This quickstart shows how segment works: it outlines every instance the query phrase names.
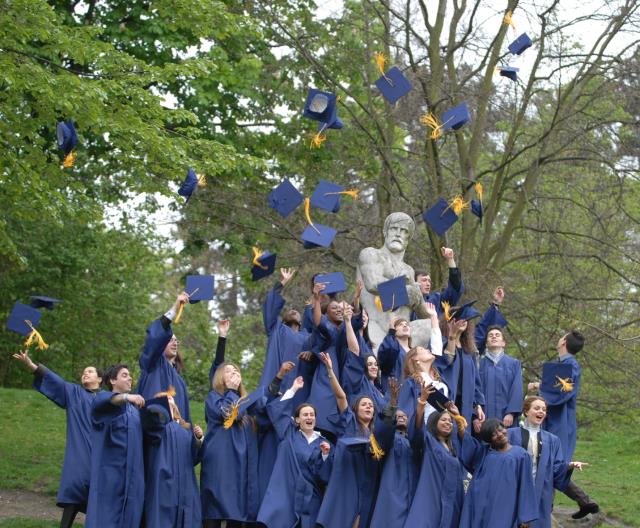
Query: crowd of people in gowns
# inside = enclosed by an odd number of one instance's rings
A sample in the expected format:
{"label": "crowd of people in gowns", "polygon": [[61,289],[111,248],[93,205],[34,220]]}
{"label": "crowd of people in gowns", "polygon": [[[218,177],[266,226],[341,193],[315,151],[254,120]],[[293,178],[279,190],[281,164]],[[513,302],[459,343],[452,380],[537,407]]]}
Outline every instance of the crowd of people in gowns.
{"label": "crowd of people in gowns", "polygon": [[[205,402],[206,428],[191,423],[189,393],[181,372],[184,361],[172,323],[190,295],[181,292],[171,309],[149,325],[139,360],[141,375],[135,388],[128,364],[116,364],[102,371],[91,365],[84,369],[79,385],[65,380],[43,365],[34,363],[26,351],[13,356],[34,374],[34,388],[67,412],[67,442],[57,503],[63,509],[61,527],[70,527],[78,512],[85,512],[88,528],[186,528],[190,527],[345,528],[550,528],[555,489],[567,494],[579,507],[574,519],[598,512],[599,506],[571,480],[572,472],[586,464],[572,460],[576,439],[576,403],[580,385],[580,366],[576,359],[585,339],[577,330],[562,334],[557,342],[558,362],[571,365],[571,383],[557,387],[531,382],[524,398],[521,363],[506,353],[505,320],[500,310],[505,291],[496,287],[491,304],[482,315],[469,303],[459,303],[465,287],[456,265],[450,266],[447,288],[433,293],[428,272],[415,272],[432,328],[428,346],[412,346],[410,321],[394,318],[382,343],[372,343],[367,333],[368,315],[359,302],[363,286],[358,281],[351,303],[323,294],[324,284],[313,281],[309,300],[302,311],[288,307],[283,292],[296,270],[284,269],[263,303],[266,356],[258,387],[250,393],[244,385],[241,367],[225,358],[230,321],[219,320],[217,345],[209,375],[209,392]],[[452,263],[453,251],[443,247],[443,256]]]}

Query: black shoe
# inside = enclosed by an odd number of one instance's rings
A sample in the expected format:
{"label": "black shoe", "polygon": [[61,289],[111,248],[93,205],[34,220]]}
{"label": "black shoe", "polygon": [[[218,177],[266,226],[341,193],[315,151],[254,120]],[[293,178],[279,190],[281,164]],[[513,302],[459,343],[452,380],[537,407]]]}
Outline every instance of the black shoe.
{"label": "black shoe", "polygon": [[598,504],[593,502],[590,502],[580,507],[580,510],[572,515],[572,519],[580,519],[585,517],[589,514],[594,514],[600,511]]}

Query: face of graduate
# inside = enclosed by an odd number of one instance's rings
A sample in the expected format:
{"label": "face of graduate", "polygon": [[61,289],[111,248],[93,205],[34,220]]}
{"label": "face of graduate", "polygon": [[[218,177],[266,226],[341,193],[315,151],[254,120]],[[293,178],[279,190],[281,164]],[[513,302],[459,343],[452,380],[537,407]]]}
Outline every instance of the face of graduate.
{"label": "face of graduate", "polygon": [[284,324],[288,326],[294,325],[301,326],[301,318],[300,314],[297,310],[291,309],[286,312],[286,313],[283,319]]}
{"label": "face of graduate", "polygon": [[303,433],[310,434],[314,429],[316,424],[316,420],[315,411],[312,406],[306,406],[301,408],[297,417],[295,417],[295,422]]}
{"label": "face of graduate", "polygon": [[435,358],[429,349],[422,347],[417,347],[415,356],[414,361],[416,365],[420,371],[426,371]]}
{"label": "face of graduate", "polygon": [[327,307],[326,314],[328,319],[332,322],[343,322],[343,310],[341,304],[336,301],[331,301]]}
{"label": "face of graduate", "polygon": [[372,400],[368,398],[362,398],[358,404],[356,416],[359,421],[368,424],[373,419],[374,413],[374,404]]}
{"label": "face of graduate", "polygon": [[85,389],[94,389],[99,387],[103,379],[99,377],[96,368],[92,366],[87,366],[83,371],[81,378],[81,383]]}
{"label": "face of graduate", "polygon": [[408,226],[403,222],[399,222],[390,225],[385,234],[385,247],[392,253],[404,251],[408,245],[410,232]]}
{"label": "face of graduate", "polygon": [[232,365],[226,365],[224,370],[223,377],[223,381],[227,389],[237,390],[242,380],[241,375],[238,369]]}
{"label": "face of graduate", "polygon": [[453,428],[453,421],[449,413],[445,412],[440,417],[436,425],[436,428],[438,436],[445,439],[451,435]]}
{"label": "face of graduate", "polygon": [[362,311],[363,329],[367,327],[368,326],[369,318],[367,311],[363,309]]}
{"label": "face of graduate", "polygon": [[115,379],[110,380],[112,387],[112,392],[121,393],[127,393],[131,391],[133,379],[130,374],[128,368],[123,368],[119,370],[119,371]]}
{"label": "face of graduate", "polygon": [[420,290],[423,295],[429,294],[431,289],[431,279],[430,275],[419,275],[416,281],[419,286]]}
{"label": "face of graduate", "polygon": [[165,358],[170,362],[173,363],[177,357],[179,341],[174,334],[165,348],[164,353]]}
{"label": "face of graduate", "polygon": [[396,337],[409,337],[410,335],[410,329],[409,322],[405,320],[401,320],[395,325]]}
{"label": "face of graduate", "polygon": [[495,449],[500,449],[505,447],[508,443],[508,435],[507,431],[504,427],[500,425],[494,432],[491,438],[491,446]]}
{"label": "face of graduate", "polygon": [[401,410],[397,410],[396,413],[396,428],[402,430],[406,430],[407,428],[408,422],[408,418],[406,414]]}
{"label": "face of graduate", "polygon": [[378,375],[379,369],[376,358],[373,356],[368,356],[366,361],[367,373],[370,380],[375,380]]}
{"label": "face of graduate", "polygon": [[568,334],[564,334],[559,340],[556,346],[556,349],[559,354],[562,354],[566,352],[566,338]]}
{"label": "face of graduate", "polygon": [[530,407],[528,411],[526,411],[525,415],[529,423],[537,426],[541,425],[545,418],[547,413],[546,406],[545,402],[541,400],[536,400],[532,402]]}
{"label": "face of graduate", "polygon": [[496,349],[504,349],[506,345],[502,332],[499,330],[495,329],[490,331],[487,335],[487,339],[486,343],[489,350]]}

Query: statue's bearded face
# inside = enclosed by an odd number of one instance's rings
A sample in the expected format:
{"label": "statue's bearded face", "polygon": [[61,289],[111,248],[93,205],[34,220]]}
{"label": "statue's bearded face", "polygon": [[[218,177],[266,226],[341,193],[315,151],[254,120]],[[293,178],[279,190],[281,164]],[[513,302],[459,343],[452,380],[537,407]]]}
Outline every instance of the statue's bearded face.
{"label": "statue's bearded face", "polygon": [[410,234],[409,227],[406,222],[397,222],[399,223],[394,223],[389,226],[385,235],[385,246],[392,252],[397,252],[404,251],[408,245]]}

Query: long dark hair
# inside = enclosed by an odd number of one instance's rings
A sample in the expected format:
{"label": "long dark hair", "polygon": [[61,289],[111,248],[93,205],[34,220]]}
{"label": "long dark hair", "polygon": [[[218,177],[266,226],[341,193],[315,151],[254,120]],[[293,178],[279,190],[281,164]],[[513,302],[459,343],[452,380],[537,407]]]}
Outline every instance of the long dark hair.
{"label": "long dark hair", "polygon": [[[451,414],[446,410],[438,412],[438,411],[432,413],[429,417],[427,421],[427,430],[436,440],[440,441],[437,429],[437,424],[441,417],[445,414]],[[452,432],[448,437],[444,439],[444,442],[447,446],[452,456],[457,456],[452,442],[451,437],[454,433],[452,428]]]}
{"label": "long dark hair", "polygon": [[[352,406],[352,410],[355,416],[357,425],[359,431],[363,436],[367,436],[372,433],[373,433],[376,414],[377,409],[374,400],[370,396],[366,395],[361,395],[353,402]],[[374,412],[370,423],[369,424],[369,430],[367,431],[358,419],[358,408],[361,401],[366,398],[372,402],[374,408]]]}

